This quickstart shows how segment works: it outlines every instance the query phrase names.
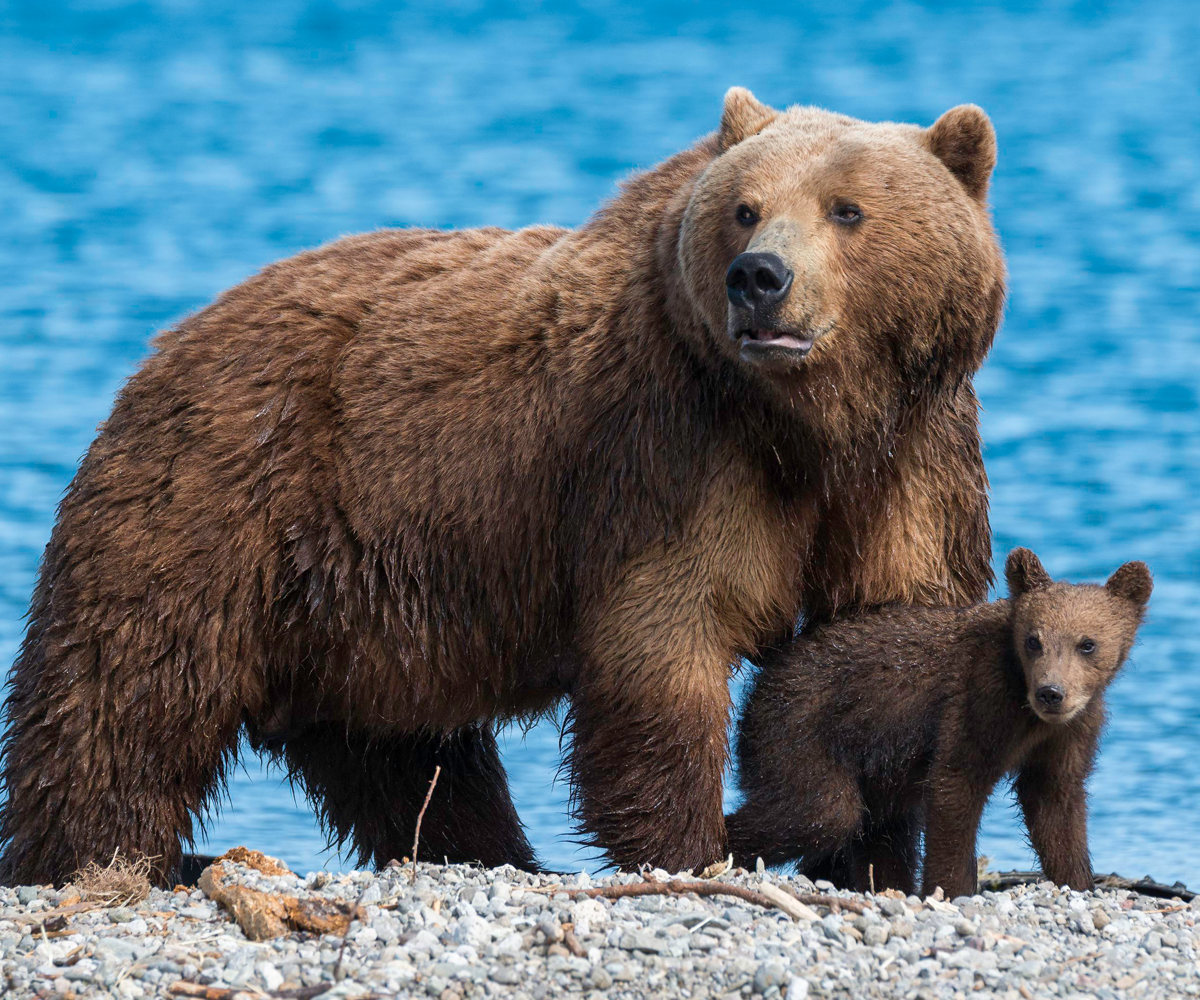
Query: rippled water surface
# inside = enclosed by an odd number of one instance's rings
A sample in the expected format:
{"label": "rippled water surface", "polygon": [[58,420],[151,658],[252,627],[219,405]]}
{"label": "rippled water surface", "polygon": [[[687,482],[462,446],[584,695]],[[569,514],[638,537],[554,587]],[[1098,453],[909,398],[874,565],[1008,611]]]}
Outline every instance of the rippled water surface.
{"label": "rippled water surface", "polygon": [[[979,102],[993,117],[1001,142],[993,205],[1011,267],[1011,302],[998,342],[979,380],[998,562],[1013,543],[1035,547],[1055,575],[1099,580],[1126,558],[1147,559],[1158,581],[1144,638],[1112,694],[1112,723],[1092,786],[1092,846],[1097,869],[1200,883],[1196,805],[1200,789],[1200,481],[1198,293],[1200,266],[1200,16],[1190,3],[1021,5],[1018,9],[854,3],[815,8],[690,3],[549,5],[230,2],[56,3],[11,1],[0,6],[0,634],[0,662],[11,663],[56,502],[122,381],[146,354],[151,334],[269,262],[345,233],[386,225],[579,224],[632,169],[653,164],[715,126],[725,88],[742,83],[773,104],[815,103],[862,118],[930,122],[954,103]],[[206,842],[215,849],[242,842],[280,854],[303,869],[334,863],[307,807],[248,754]],[[556,728],[546,723],[505,743],[518,806],[545,861],[566,868],[588,864],[570,839]],[[980,848],[1004,868],[1030,863],[1008,796],[997,796],[983,828]]]}

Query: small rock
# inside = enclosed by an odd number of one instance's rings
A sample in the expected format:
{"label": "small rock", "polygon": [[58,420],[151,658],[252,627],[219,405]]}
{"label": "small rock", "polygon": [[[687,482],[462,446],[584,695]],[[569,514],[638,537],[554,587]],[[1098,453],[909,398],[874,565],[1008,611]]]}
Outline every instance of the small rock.
{"label": "small rock", "polygon": [[136,919],[133,911],[125,907],[117,907],[108,911],[108,917],[111,922],[116,923],[128,923]]}
{"label": "small rock", "polygon": [[884,915],[890,917],[907,916],[909,911],[903,900],[897,899],[890,897],[884,897],[876,900],[877,904]]}
{"label": "small rock", "polygon": [[608,990],[613,984],[613,978],[609,972],[603,967],[596,967],[592,971],[587,980],[589,986],[598,990]]}
{"label": "small rock", "polygon": [[785,1000],[805,1000],[809,993],[810,986],[807,980],[799,976],[792,976],[789,980],[785,996]]}
{"label": "small rock", "polygon": [[976,926],[970,920],[960,919],[954,923],[954,931],[961,937],[969,937],[975,935],[977,930]]}
{"label": "small rock", "polygon": [[510,967],[503,967],[494,969],[490,972],[489,977],[492,981],[502,985],[518,985],[522,980],[522,976],[517,969]]}
{"label": "small rock", "polygon": [[561,924],[557,918],[553,916],[544,916],[537,922],[537,929],[542,932],[548,942],[553,943],[561,942],[564,938],[564,933]]}
{"label": "small rock", "polygon": [[37,887],[31,886],[22,886],[17,889],[17,895],[18,901],[22,904],[27,905],[38,898],[38,891]]}
{"label": "small rock", "polygon": [[863,944],[871,947],[885,945],[889,935],[888,927],[882,924],[868,926],[863,932]]}
{"label": "small rock", "polygon": [[1091,916],[1095,929],[1103,929],[1111,923],[1111,918],[1104,909],[1098,908],[1092,911]]}
{"label": "small rock", "polygon": [[268,992],[274,992],[278,990],[284,981],[284,977],[272,963],[263,961],[258,963],[255,967],[259,977],[265,986]]}
{"label": "small rock", "polygon": [[781,987],[787,980],[787,972],[783,965],[775,962],[765,962],[760,964],[754,975],[752,987],[754,993],[762,994],[772,987]]}
{"label": "small rock", "polygon": [[618,947],[627,951],[641,951],[658,954],[668,951],[668,943],[665,939],[657,937],[652,931],[638,929],[624,932],[621,936]]}
{"label": "small rock", "polygon": [[1149,954],[1154,954],[1161,950],[1163,942],[1161,936],[1158,932],[1152,931],[1141,940],[1141,947]]}

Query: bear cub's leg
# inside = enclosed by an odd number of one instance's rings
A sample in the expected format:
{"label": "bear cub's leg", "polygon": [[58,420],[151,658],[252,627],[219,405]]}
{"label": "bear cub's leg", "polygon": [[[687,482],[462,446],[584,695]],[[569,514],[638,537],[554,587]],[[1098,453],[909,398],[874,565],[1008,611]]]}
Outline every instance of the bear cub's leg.
{"label": "bear cub's leg", "polygon": [[1015,790],[1023,812],[1031,843],[1039,859],[1045,876],[1057,885],[1067,885],[1080,892],[1094,887],[1087,837],[1087,804],[1085,782],[1094,758],[1096,737],[1094,733],[1089,740],[1065,739],[1047,741],[1021,769],[1015,783]]}
{"label": "bear cub's leg", "polygon": [[919,864],[919,850],[922,822],[919,810],[911,810],[890,821],[871,825],[864,835],[861,845],[862,861],[858,867],[865,870],[865,885],[856,886],[860,891],[894,889],[910,894],[916,893]]}
{"label": "bear cub's leg", "polygon": [[744,804],[727,818],[730,846],[736,863],[751,868],[759,856],[769,867],[800,861],[803,872],[813,878],[827,878],[836,884],[857,887],[865,878],[865,866],[858,863],[856,841],[862,829],[865,805],[853,775],[839,769],[830,761],[808,761],[804,764],[814,766],[825,775],[819,784],[804,781],[803,776],[752,786]]}
{"label": "bear cub's leg", "polygon": [[540,867],[512,804],[494,733],[488,726],[466,727],[448,734],[368,734],[347,729],[344,724],[320,723],[285,741],[282,756],[292,776],[303,784],[332,840],[353,844],[360,865],[384,866],[389,860],[411,856],[417,818],[437,766],[442,767],[421,824],[418,858],[432,862],[480,863],[488,868],[508,864],[530,871]]}

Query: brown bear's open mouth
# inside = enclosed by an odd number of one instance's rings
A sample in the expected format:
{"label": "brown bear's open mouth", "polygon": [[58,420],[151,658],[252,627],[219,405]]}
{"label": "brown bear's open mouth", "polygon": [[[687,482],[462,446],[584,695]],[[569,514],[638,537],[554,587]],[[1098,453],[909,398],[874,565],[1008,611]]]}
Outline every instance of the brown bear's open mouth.
{"label": "brown bear's open mouth", "polygon": [[813,338],[782,330],[770,329],[745,328],[738,331],[736,338],[744,355],[758,355],[768,351],[778,350],[797,353],[801,356],[806,355],[813,345]]}

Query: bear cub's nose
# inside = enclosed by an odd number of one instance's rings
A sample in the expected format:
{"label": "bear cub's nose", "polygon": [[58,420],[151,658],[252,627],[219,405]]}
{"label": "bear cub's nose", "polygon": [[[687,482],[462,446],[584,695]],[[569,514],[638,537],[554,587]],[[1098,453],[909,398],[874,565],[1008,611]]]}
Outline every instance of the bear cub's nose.
{"label": "bear cub's nose", "polygon": [[1064,691],[1059,685],[1046,685],[1039,688],[1036,693],[1036,698],[1040,706],[1049,711],[1057,711],[1061,709],[1064,698]]}
{"label": "bear cub's nose", "polygon": [[757,309],[772,306],[785,298],[791,286],[794,274],[781,257],[774,253],[747,252],[737,256],[729,267],[726,277],[727,295],[731,303]]}

